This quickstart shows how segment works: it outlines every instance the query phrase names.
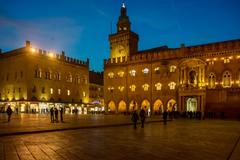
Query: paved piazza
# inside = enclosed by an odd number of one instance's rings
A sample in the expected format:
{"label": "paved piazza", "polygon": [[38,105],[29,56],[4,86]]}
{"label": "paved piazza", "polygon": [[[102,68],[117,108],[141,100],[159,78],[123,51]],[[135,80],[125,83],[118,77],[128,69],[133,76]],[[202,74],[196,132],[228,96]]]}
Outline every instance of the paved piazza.
{"label": "paved piazza", "polygon": [[229,159],[234,160],[240,159],[240,144],[239,140],[240,132],[240,121],[205,120],[201,121],[197,120],[172,120],[166,127],[160,122],[147,124],[143,130],[139,125],[136,131],[130,125],[114,127],[81,129],[66,131],[50,132],[31,134],[7,136],[0,136],[0,159],[7,159],[11,160],[20,159],[54,159],[58,160],[65,159],[74,159],[78,160],[85,159],[102,159],[123,160],[134,159],[138,160],[142,159],[147,160],[156,159],[167,160],[178,160],[182,159],[193,160],[225,160]]}

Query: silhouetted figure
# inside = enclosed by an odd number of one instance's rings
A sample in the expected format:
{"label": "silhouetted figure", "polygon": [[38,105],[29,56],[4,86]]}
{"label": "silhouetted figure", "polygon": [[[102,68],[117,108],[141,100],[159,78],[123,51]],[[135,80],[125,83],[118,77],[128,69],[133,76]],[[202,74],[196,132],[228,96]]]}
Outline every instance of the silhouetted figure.
{"label": "silhouetted figure", "polygon": [[137,127],[137,122],[139,118],[137,113],[136,110],[135,110],[132,115],[132,120],[134,125],[134,129],[138,128]]}
{"label": "silhouetted figure", "polygon": [[58,110],[59,109],[55,108],[55,119],[57,123],[58,121]]}
{"label": "silhouetted figure", "polygon": [[143,109],[142,108],[140,112],[141,124],[141,128],[144,128],[145,116],[145,110]]}
{"label": "silhouetted figure", "polygon": [[167,120],[168,112],[166,111],[163,112],[163,117],[164,125],[166,125],[167,124]]}
{"label": "silhouetted figure", "polygon": [[10,106],[11,105],[9,105],[6,112],[7,112],[8,118],[8,122],[10,122],[11,116],[13,111],[12,110]]}
{"label": "silhouetted figure", "polygon": [[64,110],[62,106],[60,109],[60,114],[61,122],[63,122],[63,114]]}
{"label": "silhouetted figure", "polygon": [[50,110],[51,120],[52,124],[54,121],[54,111],[53,106]]}
{"label": "silhouetted figure", "polygon": [[193,116],[193,112],[191,110],[189,113],[190,117],[191,120]]}

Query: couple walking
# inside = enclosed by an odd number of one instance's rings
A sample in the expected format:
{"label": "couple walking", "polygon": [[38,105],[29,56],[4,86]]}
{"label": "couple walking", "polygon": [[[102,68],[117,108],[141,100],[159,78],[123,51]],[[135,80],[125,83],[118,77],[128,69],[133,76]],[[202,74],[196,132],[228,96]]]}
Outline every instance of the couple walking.
{"label": "couple walking", "polygon": [[[50,110],[51,118],[51,122],[53,123],[55,122],[53,121],[58,122],[58,109],[57,108],[53,108],[53,106]],[[63,111],[64,113],[62,106],[60,109],[60,114],[61,122],[63,122]]]}
{"label": "couple walking", "polygon": [[140,110],[139,116],[138,114],[136,110],[133,112],[132,116],[132,120],[134,125],[134,129],[138,128],[137,127],[137,123],[139,119],[139,117],[140,115],[141,123],[141,128],[144,128],[144,124],[146,116],[145,118],[145,110],[143,108]]}

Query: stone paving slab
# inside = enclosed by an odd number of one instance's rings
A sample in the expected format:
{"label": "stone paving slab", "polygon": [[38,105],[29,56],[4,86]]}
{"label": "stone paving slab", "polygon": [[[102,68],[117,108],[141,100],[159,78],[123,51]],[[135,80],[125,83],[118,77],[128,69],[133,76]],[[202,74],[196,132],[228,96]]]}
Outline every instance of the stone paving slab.
{"label": "stone paving slab", "polygon": [[[0,137],[0,146],[4,153],[3,159],[62,159],[77,160],[81,159],[88,160],[131,160],[201,160],[227,160],[228,156],[231,160],[238,160],[240,156],[238,138],[240,135],[240,122],[236,121],[204,120],[205,121],[189,120],[174,120],[165,126],[161,123],[154,123],[146,124],[144,129],[138,127],[135,131],[132,126],[124,126],[103,128],[85,129],[57,132],[23,135]],[[233,154],[229,157],[229,156],[233,149]]]}
{"label": "stone paving slab", "polygon": [[[89,128],[112,127],[116,126],[114,127],[125,125],[132,125],[131,118],[131,116],[117,115],[65,115],[64,119],[64,123],[50,123],[50,119],[49,115],[29,114],[23,114],[17,115],[15,114],[10,122],[7,122],[7,118],[6,114],[0,114],[0,137],[5,136],[11,135],[28,134],[33,133],[52,132],[66,130],[71,130]],[[146,119],[146,123],[160,122],[162,120],[160,116],[154,116]]]}

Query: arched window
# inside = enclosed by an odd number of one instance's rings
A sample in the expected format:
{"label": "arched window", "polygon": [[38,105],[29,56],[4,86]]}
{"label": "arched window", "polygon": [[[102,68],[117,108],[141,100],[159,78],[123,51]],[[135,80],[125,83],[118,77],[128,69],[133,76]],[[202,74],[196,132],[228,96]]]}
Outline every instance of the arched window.
{"label": "arched window", "polygon": [[35,70],[35,78],[42,78],[42,70],[39,68]]}
{"label": "arched window", "polygon": [[136,70],[132,70],[128,73],[130,73],[130,75],[134,77],[135,75],[136,77]]}
{"label": "arched window", "polygon": [[114,73],[113,72],[109,72],[108,75],[109,78],[114,78]]}
{"label": "arched window", "polygon": [[59,80],[60,82],[61,78],[61,74],[58,72],[56,72],[56,80]]}
{"label": "arched window", "polygon": [[222,81],[223,88],[230,88],[231,86],[231,75],[229,71],[225,71],[223,74]]}
{"label": "arched window", "polygon": [[176,85],[176,83],[174,82],[170,82],[168,85],[170,89],[170,90],[174,90]]}
{"label": "arched window", "polygon": [[80,84],[80,80],[81,82],[80,77],[79,75],[78,75],[76,75],[75,82],[76,84]]}
{"label": "arched window", "polygon": [[124,88],[124,86],[119,86],[118,88],[120,92],[123,92]]}
{"label": "arched window", "polygon": [[144,75],[148,75],[149,71],[149,69],[148,68],[144,68],[142,71]]}
{"label": "arched window", "polygon": [[66,80],[67,78],[67,82],[72,82],[73,81],[72,74],[70,73],[68,73]]}
{"label": "arched window", "polygon": [[160,67],[156,67],[154,70],[156,74],[160,74]]}
{"label": "arched window", "polygon": [[161,90],[162,84],[160,83],[156,83],[155,86],[157,91]]}
{"label": "arched window", "polygon": [[136,86],[134,85],[132,85],[129,87],[132,92],[135,92],[136,88]]}
{"label": "arched window", "polygon": [[175,71],[177,67],[173,65],[171,65],[169,69],[171,73],[172,72],[176,72]]}
{"label": "arched window", "polygon": [[113,86],[109,86],[108,88],[109,92],[113,93],[112,92],[114,91],[114,87]]}
{"label": "arched window", "polygon": [[144,91],[148,91],[149,87],[149,84],[145,84],[143,85],[142,86],[142,87]]}
{"label": "arched window", "polygon": [[124,72],[123,71],[119,71],[118,74],[119,77],[123,77],[124,76]]}
{"label": "arched window", "polygon": [[215,74],[214,73],[210,73],[208,79],[208,88],[215,88],[216,78]]}

